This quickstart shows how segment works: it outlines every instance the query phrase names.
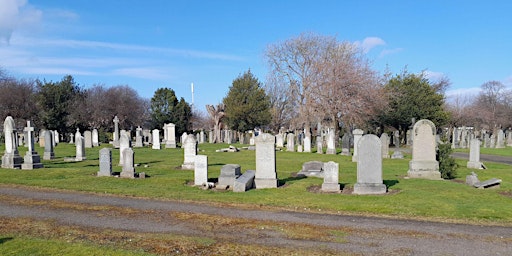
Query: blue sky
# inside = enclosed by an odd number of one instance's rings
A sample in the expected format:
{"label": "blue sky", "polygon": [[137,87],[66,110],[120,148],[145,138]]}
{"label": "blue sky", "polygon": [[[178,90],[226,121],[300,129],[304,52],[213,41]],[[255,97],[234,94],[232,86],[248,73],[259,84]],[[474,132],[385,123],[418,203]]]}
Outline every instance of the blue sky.
{"label": "blue sky", "polygon": [[512,1],[258,1],[182,1],[160,0],[0,0],[0,67],[17,78],[35,78],[58,81],[65,75],[71,74],[77,83],[87,88],[95,84],[110,86],[127,84],[149,99],[158,88],[167,87],[174,89],[177,95],[191,102],[190,84],[194,83],[196,108],[204,110],[204,104],[218,104],[226,94],[233,80],[249,68],[262,83],[266,80],[267,68],[263,55],[265,47],[308,32],[336,36],[338,40],[356,43],[366,51],[374,69],[382,73],[388,68],[393,74],[400,73],[405,66],[409,72],[427,71],[434,78],[445,74],[452,82],[447,94],[453,95],[477,92],[481,84],[494,79],[512,88],[512,19],[510,15]]}

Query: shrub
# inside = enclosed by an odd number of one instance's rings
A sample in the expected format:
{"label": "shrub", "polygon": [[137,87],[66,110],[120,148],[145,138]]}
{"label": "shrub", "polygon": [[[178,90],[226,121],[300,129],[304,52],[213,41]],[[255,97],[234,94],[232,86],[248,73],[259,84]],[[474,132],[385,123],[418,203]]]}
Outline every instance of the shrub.
{"label": "shrub", "polygon": [[441,177],[444,179],[453,179],[455,178],[457,174],[456,170],[458,166],[454,159],[451,155],[452,151],[450,143],[440,143],[438,146],[437,155],[437,159],[439,163],[439,169],[441,173]]}

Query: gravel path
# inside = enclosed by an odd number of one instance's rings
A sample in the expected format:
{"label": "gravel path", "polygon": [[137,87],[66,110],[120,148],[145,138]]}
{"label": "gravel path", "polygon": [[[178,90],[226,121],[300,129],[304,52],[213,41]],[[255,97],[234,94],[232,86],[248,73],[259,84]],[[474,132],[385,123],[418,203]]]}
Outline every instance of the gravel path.
{"label": "gravel path", "polygon": [[[265,245],[320,248],[328,248],[341,252],[368,255],[512,255],[512,227],[481,226],[380,218],[283,211],[252,210],[195,203],[103,195],[22,187],[18,186],[0,185],[0,196],[11,200],[0,201],[0,217],[27,217],[42,220],[50,220],[67,225],[76,225],[103,229],[126,230],[140,232],[158,232],[207,237],[221,236],[232,241]],[[172,213],[194,213],[282,223],[298,223],[324,227],[339,227],[352,229],[345,242],[339,243],[291,239],[265,230],[231,230],[222,233],[222,229],[209,233],[200,228],[201,222],[185,222],[172,218]],[[123,209],[135,209],[136,214],[106,216],[93,211],[50,207],[49,202],[55,201],[90,206],[111,206]],[[40,203],[36,204],[15,203],[26,199]]]}

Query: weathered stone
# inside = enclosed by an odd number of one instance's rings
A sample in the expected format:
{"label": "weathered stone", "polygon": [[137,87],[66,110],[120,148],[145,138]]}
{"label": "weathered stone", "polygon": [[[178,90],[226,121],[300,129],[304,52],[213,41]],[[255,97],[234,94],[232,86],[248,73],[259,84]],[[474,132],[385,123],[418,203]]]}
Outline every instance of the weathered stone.
{"label": "weathered stone", "polygon": [[51,131],[46,131],[45,136],[45,146],[43,158],[45,160],[50,160],[55,158],[54,151],[54,145],[53,143],[54,137]]}
{"label": "weathered stone", "polygon": [[161,149],[160,140],[159,130],[158,129],[154,129],[152,132],[152,149],[160,150]]}
{"label": "weathered stone", "polygon": [[24,130],[26,133],[26,144],[28,148],[28,149],[24,157],[24,162],[21,166],[22,169],[26,169],[30,170],[32,169],[43,168],[40,157],[37,152],[34,148],[34,127],[31,127],[30,122],[31,121],[27,121],[27,125]]}
{"label": "weathered stone", "polygon": [[99,145],[99,136],[98,131],[96,128],[92,130],[92,146],[94,147],[98,147]]}
{"label": "weathered stone", "polygon": [[354,147],[352,159],[352,162],[357,162],[358,152],[358,144],[359,140],[362,136],[364,132],[360,129],[356,129],[351,133],[353,133],[354,143]]}
{"label": "weathered stone", "polygon": [[241,169],[240,165],[236,164],[226,164],[221,168],[220,175],[218,178],[218,185],[223,185],[231,187],[233,187],[236,179],[241,175]]}
{"label": "weathered stone", "polygon": [[97,172],[97,176],[106,176],[110,177],[112,174],[112,152],[110,148],[104,148],[99,151],[99,171]]}
{"label": "weathered stone", "polygon": [[84,142],[85,148],[92,148],[93,145],[92,140],[92,132],[87,130],[87,131],[84,132]]}
{"label": "weathered stone", "polygon": [[244,192],[253,188],[254,186],[254,182],[256,171],[252,170],[247,170],[244,174],[237,178],[234,183],[233,190],[235,192]]}
{"label": "weathered stone", "polygon": [[354,186],[354,194],[385,194],[387,189],[383,183],[382,174],[382,147],[380,138],[372,134],[367,134],[360,139],[358,143],[357,179],[357,182]]}
{"label": "weathered stone", "polygon": [[119,136],[120,138],[119,129],[119,119],[116,114],[113,120],[114,124],[113,142],[114,149],[115,148],[119,148]]}
{"label": "weathered stone", "polygon": [[256,166],[255,183],[256,189],[273,188],[277,188],[277,180],[275,150],[275,137],[269,134],[265,133],[261,133],[255,138],[256,150]]}
{"label": "weathered stone", "polygon": [[295,139],[295,135],[292,133],[288,133],[287,136],[287,141],[286,139],[287,144],[286,145],[287,151],[291,152],[295,152],[295,145],[294,141]]}
{"label": "weathered stone", "polygon": [[324,177],[323,171],[324,165],[324,163],[320,161],[310,161],[304,163],[301,171],[297,173],[297,176],[316,177]]}
{"label": "weathered stone", "polygon": [[350,156],[351,156],[350,147],[350,134],[348,133],[344,133],[344,135],[342,137],[342,148],[341,155]]}
{"label": "weathered stone", "polygon": [[119,140],[119,147],[120,153],[119,164],[121,167],[124,163],[124,154],[121,152],[124,152],[124,150],[131,147],[130,139],[126,133],[122,133]]}
{"label": "weathered stone", "polygon": [[467,163],[467,168],[476,169],[484,169],[484,166],[482,162],[480,162],[480,144],[481,144],[480,140],[479,140],[475,138],[470,141],[470,147],[469,160]]}
{"label": "weathered stone", "polygon": [[335,141],[335,132],[333,128],[330,128],[328,133],[327,140],[327,147],[326,154],[336,154]]}
{"label": "weathered stone", "polygon": [[208,182],[208,157],[205,155],[197,155],[195,156],[194,169],[194,185],[199,186],[203,186],[201,185]]}
{"label": "weathered stone", "polygon": [[185,138],[185,139],[183,143],[184,153],[184,161],[182,165],[182,169],[193,170],[194,170],[194,167],[195,157],[197,154],[197,142],[195,137],[192,133]]}
{"label": "weathered stone", "polygon": [[322,184],[321,190],[325,192],[340,192],[339,175],[339,164],[335,162],[331,161],[329,161],[323,165],[323,170],[324,181]]}
{"label": "weathered stone", "polygon": [[412,178],[435,179],[441,179],[441,175],[439,171],[439,164],[436,159],[436,143],[435,141],[436,127],[431,121],[424,119],[417,121],[413,128],[413,134],[414,140],[412,150],[412,159],[409,163],[408,177]]}
{"label": "weathered stone", "polygon": [[382,158],[390,158],[389,151],[390,138],[389,137],[387,133],[382,133],[380,138],[382,147]]}
{"label": "weathered stone", "polygon": [[482,189],[495,188],[499,188],[502,181],[501,179],[493,178],[491,179],[475,183],[475,184],[472,185],[476,188]]}
{"label": "weathered stone", "polygon": [[120,177],[125,178],[135,178],[134,156],[134,151],[130,148],[125,148],[121,153],[123,156],[122,172],[120,173]]}

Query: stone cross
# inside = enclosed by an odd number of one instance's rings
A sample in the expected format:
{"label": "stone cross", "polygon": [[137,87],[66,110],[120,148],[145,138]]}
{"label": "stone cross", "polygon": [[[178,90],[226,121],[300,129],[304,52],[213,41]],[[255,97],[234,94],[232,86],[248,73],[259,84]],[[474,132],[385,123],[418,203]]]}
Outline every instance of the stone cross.
{"label": "stone cross", "polygon": [[116,114],[113,120],[114,124],[114,126],[113,143],[114,147],[119,147],[119,119]]}

